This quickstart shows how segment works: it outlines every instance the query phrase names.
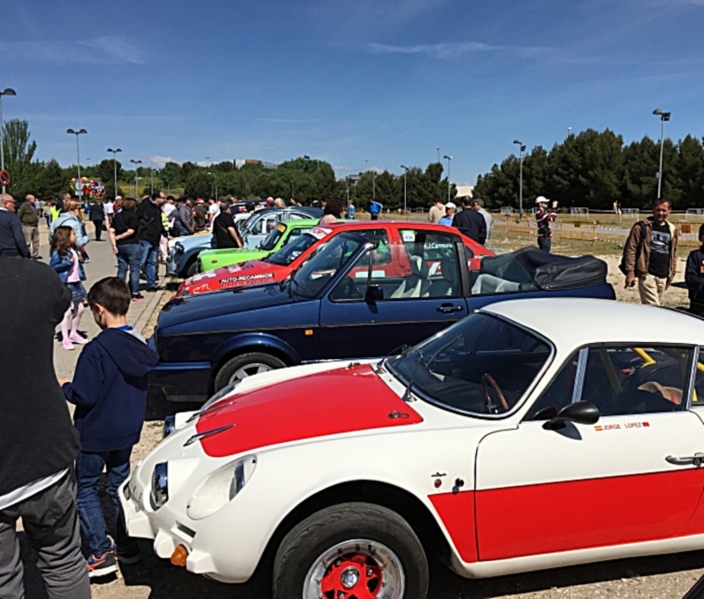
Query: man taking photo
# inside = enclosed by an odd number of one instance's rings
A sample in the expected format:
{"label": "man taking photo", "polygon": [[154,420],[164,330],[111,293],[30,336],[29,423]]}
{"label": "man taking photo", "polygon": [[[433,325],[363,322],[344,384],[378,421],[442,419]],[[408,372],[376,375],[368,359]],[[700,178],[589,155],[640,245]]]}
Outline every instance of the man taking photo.
{"label": "man taking photo", "polygon": [[651,305],[661,305],[664,292],[668,289],[676,273],[677,260],[676,254],[678,234],[675,226],[667,220],[671,210],[670,200],[660,198],[653,204],[653,215],[646,220],[637,222],[633,225],[625,245],[620,268],[626,277],[625,288],[633,287],[637,279],[641,303]]}

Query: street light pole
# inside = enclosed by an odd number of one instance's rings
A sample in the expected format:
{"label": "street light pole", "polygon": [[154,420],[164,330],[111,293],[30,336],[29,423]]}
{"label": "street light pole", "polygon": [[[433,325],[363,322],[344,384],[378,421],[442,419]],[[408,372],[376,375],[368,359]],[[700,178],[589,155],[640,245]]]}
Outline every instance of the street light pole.
{"label": "street light pole", "polygon": [[137,160],[131,159],[130,162],[135,165],[135,199],[138,199],[138,179],[139,181],[138,172],[138,165],[142,164],[142,160]]}
{"label": "street light pole", "polygon": [[[87,129],[81,129],[77,131],[73,129],[67,129],[67,134],[74,134],[76,137],[77,159],[77,164],[78,180],[80,181],[81,176],[80,169],[80,158],[79,139],[80,134],[87,134]],[[82,196],[82,190],[77,192],[77,195]]]}
{"label": "street light pole", "polygon": [[448,161],[448,195],[447,193],[448,203],[449,203],[451,199],[450,197],[451,191],[451,178],[450,180],[451,172],[451,163],[452,157],[448,155],[445,155],[442,157]]}
{"label": "street light pole", "polygon": [[402,166],[400,167],[404,169],[404,204],[403,213],[405,218],[407,206],[407,174],[409,169],[410,168],[404,165],[400,165]]}
{"label": "street light pole", "polygon": [[114,196],[117,197],[118,193],[117,177],[116,162],[116,154],[123,151],[119,148],[113,149],[108,147],[107,151],[113,153],[114,171]]}
{"label": "street light pole", "polygon": [[519,140],[514,140],[513,143],[519,145],[519,161],[520,165],[519,170],[519,215],[522,219],[523,213],[523,153],[527,147]]}
{"label": "street light pole", "polygon": [[659,116],[661,121],[661,130],[660,149],[659,170],[657,174],[658,184],[657,199],[661,198],[663,171],[663,160],[664,138],[664,123],[670,120],[671,116],[671,112],[664,112],[660,109],[653,110],[653,115]]}
{"label": "street light pole", "polygon": [[438,147],[436,148],[437,154],[437,162],[440,163],[441,163],[440,156],[440,148]]}
{"label": "street light pole", "polygon": [[[16,96],[15,90],[11,88],[6,88],[4,91],[0,92],[0,170],[4,170],[4,130],[2,112],[2,96]],[[2,188],[2,193],[6,193],[6,187],[3,183]]]}

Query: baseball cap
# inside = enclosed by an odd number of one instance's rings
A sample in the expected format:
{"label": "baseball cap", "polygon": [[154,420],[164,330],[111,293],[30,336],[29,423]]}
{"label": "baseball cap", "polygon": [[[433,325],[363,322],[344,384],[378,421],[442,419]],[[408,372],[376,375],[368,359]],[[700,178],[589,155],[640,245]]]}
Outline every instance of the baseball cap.
{"label": "baseball cap", "polygon": [[445,208],[448,209],[456,209],[456,205],[452,202],[449,202],[445,204]]}
{"label": "baseball cap", "polygon": [[542,196],[538,196],[536,199],[535,203],[537,204],[544,203],[549,203],[549,201],[546,197]]}

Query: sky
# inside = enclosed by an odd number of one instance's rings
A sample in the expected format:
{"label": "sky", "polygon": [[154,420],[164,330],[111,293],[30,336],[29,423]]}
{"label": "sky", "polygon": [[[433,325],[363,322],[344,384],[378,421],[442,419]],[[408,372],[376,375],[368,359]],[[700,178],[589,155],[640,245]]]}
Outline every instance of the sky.
{"label": "sky", "polygon": [[660,121],[651,113],[656,107],[673,112],[665,134],[677,140],[688,134],[704,136],[704,27],[704,0],[491,0],[301,0],[117,2],[30,0],[0,2],[0,89],[15,88],[17,97],[2,97],[4,119],[26,119],[37,144],[37,159],[76,164],[75,136],[66,135],[66,128],[88,129],[81,139],[81,162],[94,164],[110,156],[105,149],[120,147],[123,164],[132,159],[160,168],[166,160],[206,162],[248,158],[279,162],[304,155],[330,162],[339,176],[372,168],[401,173],[400,164],[423,167],[445,155],[451,156],[451,180],[467,185],[515,150],[513,139],[549,148],[573,131],[610,128],[629,141],[660,135]]}

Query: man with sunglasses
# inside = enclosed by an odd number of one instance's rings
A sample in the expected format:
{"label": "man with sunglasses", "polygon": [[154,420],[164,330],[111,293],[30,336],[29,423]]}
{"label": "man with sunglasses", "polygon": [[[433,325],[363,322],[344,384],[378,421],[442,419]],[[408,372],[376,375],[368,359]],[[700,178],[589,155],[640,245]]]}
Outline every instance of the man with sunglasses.
{"label": "man with sunglasses", "polygon": [[21,221],[15,213],[15,200],[10,194],[0,194],[0,254],[7,257],[19,257],[30,258],[31,254],[24,237]]}

